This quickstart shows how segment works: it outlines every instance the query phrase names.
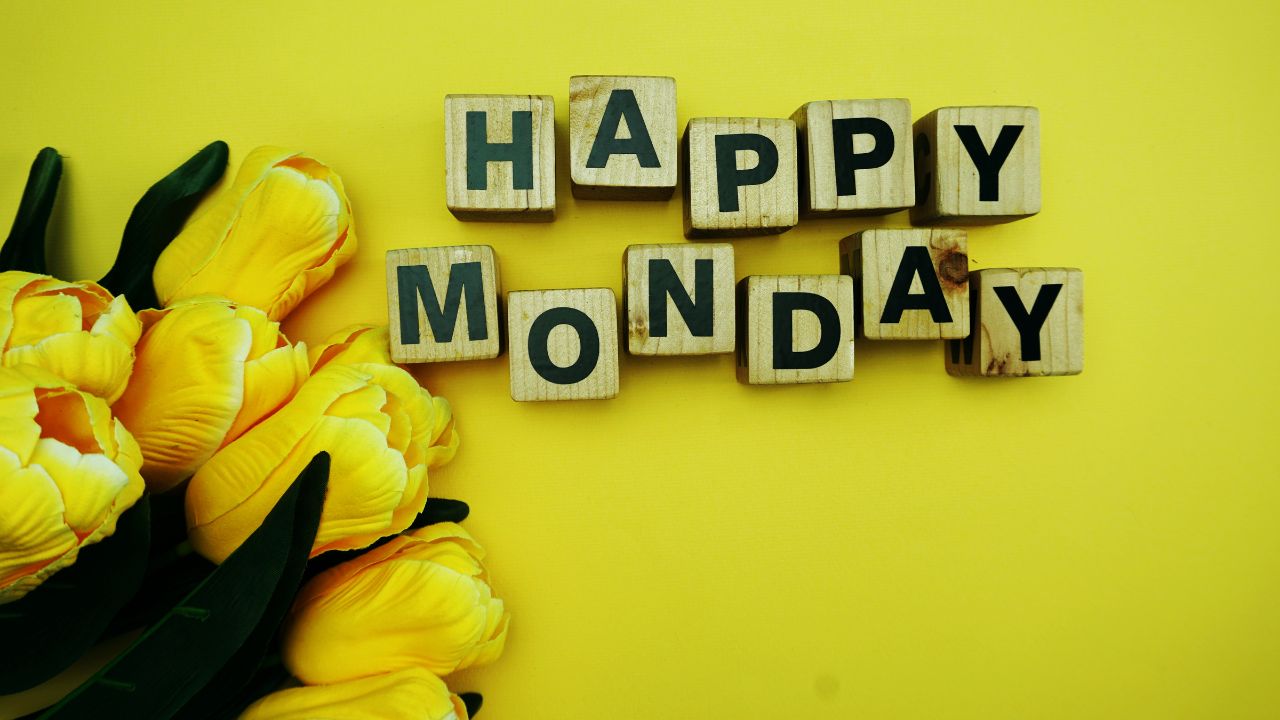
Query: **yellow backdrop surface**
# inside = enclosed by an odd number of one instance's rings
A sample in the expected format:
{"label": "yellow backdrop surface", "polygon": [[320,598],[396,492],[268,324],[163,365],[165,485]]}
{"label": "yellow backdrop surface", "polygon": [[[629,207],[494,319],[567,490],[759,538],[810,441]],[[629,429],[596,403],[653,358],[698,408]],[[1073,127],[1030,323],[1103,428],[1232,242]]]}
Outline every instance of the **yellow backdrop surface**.
{"label": "yellow backdrop surface", "polygon": [[[514,614],[508,651],[498,664],[452,678],[454,689],[484,692],[483,720],[707,718],[1274,718],[1280,707],[1280,462],[1277,457],[1280,242],[1275,237],[1278,6],[1263,2],[1043,3],[922,1],[906,3],[526,3],[495,9],[473,3],[207,3],[194,10],[167,3],[10,3],[0,24],[0,208],[13,212],[35,151],[50,144],[67,158],[54,224],[52,270],[69,278],[97,278],[111,263],[127,214],[146,187],[213,138],[230,142],[233,167],[256,144],[282,144],[311,152],[341,172],[353,201],[360,255],[287,322],[291,338],[313,342],[351,322],[385,322],[384,251],[422,245],[489,244],[497,248],[505,290],[621,285],[620,258],[627,244],[681,241],[680,202],[578,202],[569,196],[565,131],[570,74],[664,74],[677,78],[680,122],[703,115],[787,116],[806,100],[906,96],[917,117],[942,104],[1030,104],[1042,109],[1044,212],[1028,220],[970,231],[972,266],[1081,266],[1086,276],[1086,370],[1081,377],[1009,381],[949,378],[939,343],[858,343],[856,380],[845,385],[755,388],[736,383],[731,359],[622,359],[620,397],[606,402],[519,405],[509,400],[507,359],[422,367],[421,380],[453,402],[464,442],[456,461],[432,476],[433,495],[464,498],[474,510],[467,524],[489,548],[492,575]],[[550,93],[557,109],[558,220],[544,225],[457,222],[445,209],[442,96],[449,93]],[[837,241],[862,227],[906,224],[902,214],[876,220],[806,221],[783,236],[735,241],[739,275],[837,272]]]}

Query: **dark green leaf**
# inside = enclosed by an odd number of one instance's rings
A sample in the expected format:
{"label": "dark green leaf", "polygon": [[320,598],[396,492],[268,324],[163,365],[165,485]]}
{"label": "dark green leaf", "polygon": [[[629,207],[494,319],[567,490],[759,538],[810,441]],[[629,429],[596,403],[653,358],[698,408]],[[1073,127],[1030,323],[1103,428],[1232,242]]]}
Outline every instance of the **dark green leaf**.
{"label": "dark green leaf", "polygon": [[19,270],[43,274],[47,272],[45,244],[46,229],[52,210],[62,172],[62,160],[56,150],[46,147],[39,152],[31,167],[29,175],[9,237],[0,250],[0,271]]}
{"label": "dark green leaf", "polygon": [[228,147],[224,141],[214,141],[149,189],[135,207],[126,226],[116,262],[99,283],[115,294],[125,294],[134,311],[158,306],[151,274],[161,253],[176,236],[194,209],[201,196],[221,178],[227,165]]}
{"label": "dark green leaf", "polygon": [[469,507],[464,501],[442,498],[429,498],[422,512],[415,519],[411,525],[412,528],[419,528],[442,522],[449,522],[460,523],[469,516]]}
{"label": "dark green leaf", "polygon": [[135,505],[120,516],[114,535],[81,550],[76,563],[51,576],[40,586],[20,600],[0,607],[0,648],[22,648],[20,652],[0,652],[0,695],[22,691],[49,679],[68,667],[100,638],[114,615],[137,591],[144,575],[149,539],[149,496],[144,495]]}
{"label": "dark green leaf", "polygon": [[483,696],[479,693],[470,692],[460,694],[459,696],[466,708],[469,716],[474,718],[479,712],[483,704]]}

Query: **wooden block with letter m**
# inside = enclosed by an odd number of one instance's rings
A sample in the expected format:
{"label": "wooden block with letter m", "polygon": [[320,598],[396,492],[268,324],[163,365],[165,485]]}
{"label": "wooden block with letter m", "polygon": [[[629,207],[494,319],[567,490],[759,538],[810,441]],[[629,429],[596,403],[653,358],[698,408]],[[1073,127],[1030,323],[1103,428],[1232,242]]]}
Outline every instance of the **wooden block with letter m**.
{"label": "wooden block with letter m", "polygon": [[499,299],[500,285],[497,261],[492,248],[487,246],[452,246],[390,250],[386,257],[391,360],[400,363],[414,363],[496,358],[501,352],[501,332]]}
{"label": "wooden block with letter m", "polygon": [[945,345],[946,366],[948,374],[1015,377],[1079,374],[1083,369],[1083,272],[1073,268],[996,268],[970,272],[971,313],[973,330],[967,339],[948,341]]}

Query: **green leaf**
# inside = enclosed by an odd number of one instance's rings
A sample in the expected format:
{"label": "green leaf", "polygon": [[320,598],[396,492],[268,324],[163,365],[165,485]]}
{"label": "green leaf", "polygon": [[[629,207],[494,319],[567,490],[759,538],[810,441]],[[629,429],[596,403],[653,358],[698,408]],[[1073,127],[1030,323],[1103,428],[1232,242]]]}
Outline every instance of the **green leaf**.
{"label": "green leaf", "polygon": [[469,507],[464,501],[442,498],[429,498],[423,510],[415,519],[411,525],[412,528],[419,528],[442,522],[449,522],[460,523],[469,516]]}
{"label": "green leaf", "polygon": [[169,719],[218,675],[256,631],[265,615],[274,608],[275,595],[283,577],[291,571],[296,546],[313,544],[327,483],[328,456],[321,452],[302,472],[254,533],[185,598],[100,671],[40,717],[61,720],[108,717]]}
{"label": "green leaf", "polygon": [[0,271],[19,270],[43,274],[47,272],[45,245],[45,233],[52,210],[62,172],[62,160],[56,150],[46,147],[39,152],[32,165],[28,178],[10,234],[0,251]]}
{"label": "green leaf", "polygon": [[478,714],[483,704],[483,696],[479,693],[469,692],[467,693],[462,693],[458,696],[463,702],[467,710],[469,716],[473,718]]}
{"label": "green leaf", "polygon": [[114,294],[124,294],[135,311],[159,306],[152,281],[152,272],[161,253],[177,235],[203,194],[221,178],[227,165],[228,147],[224,141],[214,141],[149,189],[135,207],[126,226],[115,264],[99,282]]}
{"label": "green leaf", "polygon": [[0,653],[0,695],[22,691],[47,680],[71,665],[100,638],[114,615],[137,591],[145,571],[149,540],[149,496],[143,495],[136,504],[119,517],[115,534],[81,550],[77,562],[51,576],[39,587],[18,601],[0,607],[0,647],[22,650]]}

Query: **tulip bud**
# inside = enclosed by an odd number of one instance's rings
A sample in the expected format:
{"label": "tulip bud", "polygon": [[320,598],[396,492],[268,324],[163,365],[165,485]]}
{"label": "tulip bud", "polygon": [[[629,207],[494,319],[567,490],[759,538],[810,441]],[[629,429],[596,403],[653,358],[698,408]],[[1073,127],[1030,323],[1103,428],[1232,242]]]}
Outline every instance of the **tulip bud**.
{"label": "tulip bud", "polygon": [[134,365],[134,346],[141,332],[141,325],[123,296],[114,297],[98,284],[91,282],[66,282],[47,276],[18,271],[0,272],[0,352],[4,366],[33,365],[47,370],[82,390],[113,403],[125,389]]}
{"label": "tulip bud", "polygon": [[370,674],[420,667],[439,675],[496,660],[504,648],[509,618],[500,599],[493,596],[482,560],[485,551],[461,527],[453,523],[436,523],[404,534],[356,558],[317,575],[299,592],[284,635],[283,654],[286,666],[297,677],[308,683],[338,682]]}
{"label": "tulip bud", "polygon": [[115,533],[117,518],[140,498],[145,486],[139,473],[142,459],[138,445],[101,398],[76,389],[68,382],[32,365],[0,369],[0,604],[19,599],[58,570],[75,562],[80,549]]}
{"label": "tulip bud", "polygon": [[166,306],[187,298],[204,295],[220,295],[239,303],[264,309],[272,320],[282,320],[298,303],[332,277],[336,269],[354,256],[357,241],[351,222],[351,210],[340,177],[328,167],[307,156],[274,147],[257,148],[246,157],[231,187],[214,199],[210,207],[192,220],[162,253],[152,275],[158,299]]}
{"label": "tulip bud", "polygon": [[253,704],[240,716],[240,720],[314,720],[318,718],[340,718],[344,720],[377,720],[400,719],[427,720],[470,720],[464,702],[458,696],[450,693],[444,682],[437,677],[421,669],[409,669],[400,672],[373,676],[336,684],[296,687],[272,693]]}

